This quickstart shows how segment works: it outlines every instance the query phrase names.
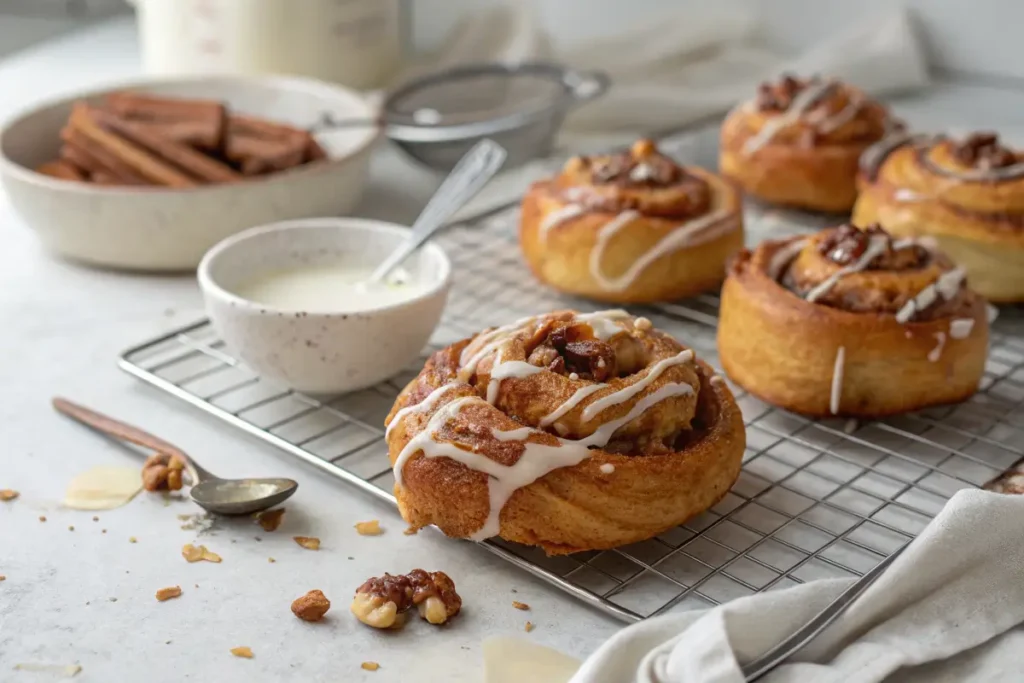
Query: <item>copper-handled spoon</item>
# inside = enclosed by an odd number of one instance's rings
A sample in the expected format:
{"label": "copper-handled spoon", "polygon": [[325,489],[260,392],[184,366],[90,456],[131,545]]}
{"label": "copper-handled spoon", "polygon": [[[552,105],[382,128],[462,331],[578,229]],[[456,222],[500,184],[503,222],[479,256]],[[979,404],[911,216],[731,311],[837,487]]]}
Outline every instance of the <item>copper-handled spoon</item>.
{"label": "copper-handled spoon", "polygon": [[235,479],[222,479],[204,469],[177,447],[147,432],[61,398],[53,398],[53,405],[56,410],[100,432],[122,441],[151,449],[157,453],[180,457],[186,464],[186,470],[192,482],[190,493],[193,502],[211,512],[227,515],[239,515],[252,513],[273,507],[290,497],[297,490],[298,484],[294,480],[283,478]]}

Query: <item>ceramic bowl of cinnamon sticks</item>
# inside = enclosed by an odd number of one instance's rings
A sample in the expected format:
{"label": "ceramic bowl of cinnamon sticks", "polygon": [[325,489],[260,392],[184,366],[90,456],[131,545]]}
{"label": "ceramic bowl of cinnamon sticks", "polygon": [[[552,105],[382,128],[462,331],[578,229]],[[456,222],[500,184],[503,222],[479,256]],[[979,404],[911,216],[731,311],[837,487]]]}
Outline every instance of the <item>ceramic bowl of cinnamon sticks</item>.
{"label": "ceramic bowl of cinnamon sticks", "polygon": [[282,220],[347,214],[357,205],[367,181],[370,150],[379,133],[374,127],[341,129],[314,136],[307,130],[322,117],[372,119],[376,112],[359,94],[339,86],[293,77],[208,77],[139,83],[77,95],[39,106],[10,120],[0,133],[0,174],[14,209],[50,249],[66,257],[98,266],[147,271],[174,271],[194,269],[209,248],[226,237],[253,226]]}

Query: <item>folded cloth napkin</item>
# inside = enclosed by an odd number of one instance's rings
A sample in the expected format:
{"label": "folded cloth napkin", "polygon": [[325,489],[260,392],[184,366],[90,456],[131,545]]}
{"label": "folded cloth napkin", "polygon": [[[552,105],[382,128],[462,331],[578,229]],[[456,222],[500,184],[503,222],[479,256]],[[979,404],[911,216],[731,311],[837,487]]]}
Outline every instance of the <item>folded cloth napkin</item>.
{"label": "folded cloth napkin", "polygon": [[[877,681],[917,683],[1024,681],[1024,665],[1020,656],[1024,636],[1024,578],[1024,497],[967,489],[956,494],[934,520],[879,579],[839,619],[798,654],[760,680],[769,683],[872,683]],[[569,683],[743,683],[739,662],[751,661],[790,635],[853,583],[854,579],[818,581],[790,589],[758,594],[708,610],[653,618],[622,630],[598,649],[583,665]]]}
{"label": "folded cloth napkin", "polygon": [[[927,63],[906,11],[901,8],[843,28],[800,54],[788,55],[765,47],[759,20],[749,8],[727,3],[695,3],[682,12],[589,44],[557,49],[527,3],[499,6],[471,14],[444,42],[445,48],[432,58],[422,60],[403,75],[403,79],[437,69],[471,62],[553,60],[579,69],[605,71],[614,82],[608,94],[573,111],[563,128],[559,147],[577,152],[593,151],[629,142],[638,136],[676,129],[724,112],[754,95],[757,84],[787,71],[802,75],[821,74],[841,78],[877,95],[922,86],[928,83]],[[489,186],[461,215],[468,216],[514,199],[532,181],[550,172],[550,161],[514,169]]]}

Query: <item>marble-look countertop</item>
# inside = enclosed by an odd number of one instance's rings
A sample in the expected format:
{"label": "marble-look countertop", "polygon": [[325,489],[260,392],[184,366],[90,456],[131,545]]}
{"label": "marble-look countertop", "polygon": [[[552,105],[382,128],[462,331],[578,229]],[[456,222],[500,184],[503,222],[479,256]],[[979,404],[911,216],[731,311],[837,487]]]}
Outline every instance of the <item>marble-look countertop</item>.
{"label": "marble-look countertop", "polygon": [[[115,274],[80,267],[49,257],[0,197],[0,321],[0,487],[21,491],[18,499],[0,507],[0,651],[0,681],[56,681],[52,674],[12,671],[18,663],[80,664],[76,681],[217,681],[481,681],[481,642],[487,636],[512,634],[583,657],[621,626],[472,545],[429,532],[406,537],[397,512],[117,371],[114,360],[124,347],[201,316],[201,299],[193,279]],[[135,465],[136,456],[52,412],[49,401],[60,394],[139,425],[178,444],[208,468],[224,476],[289,476],[301,482],[280,530],[267,534],[248,520],[221,523],[199,540],[224,558],[222,564],[187,564],[180,555],[182,545],[197,540],[196,532],[183,530],[177,515],[199,512],[189,501],[166,504],[160,496],[142,495],[125,508],[97,514],[61,509],[60,500],[71,476],[97,464]],[[0,62],[0,116],[52,95],[136,75],[139,69],[132,22],[117,20],[25,51]],[[465,611],[449,628],[435,629],[417,620],[400,633],[378,633],[357,623],[346,610],[354,588],[369,576],[415,568],[449,571],[465,601]],[[924,94],[896,101],[896,110],[918,124],[1004,128],[1017,124],[1024,93],[945,83]],[[437,179],[404,164],[391,150],[383,149],[374,161],[372,185],[360,214],[408,222],[434,187]],[[335,602],[328,619],[316,625],[299,621],[288,610],[292,600],[316,587]],[[380,537],[359,537],[352,524],[379,518],[386,532]],[[180,585],[185,593],[178,599],[158,604],[153,592],[167,585]],[[304,551],[290,539],[294,535],[318,536],[324,544],[319,552]],[[232,657],[230,647],[251,646],[253,660]],[[363,660],[381,663],[375,673],[359,669]],[[512,608],[513,599],[532,605],[528,614]],[[531,634],[523,633],[527,618],[537,626]]]}

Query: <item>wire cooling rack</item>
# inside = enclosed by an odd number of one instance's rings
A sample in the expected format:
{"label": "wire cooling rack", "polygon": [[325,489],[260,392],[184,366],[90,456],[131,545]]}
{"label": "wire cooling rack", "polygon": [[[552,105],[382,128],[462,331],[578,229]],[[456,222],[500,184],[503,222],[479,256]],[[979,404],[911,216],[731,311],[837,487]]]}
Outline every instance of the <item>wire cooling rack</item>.
{"label": "wire cooling rack", "polygon": [[[757,592],[784,588],[816,579],[860,576],[914,538],[957,490],[985,485],[1024,456],[1024,318],[1010,310],[996,322],[981,392],[966,402],[883,421],[810,420],[776,409],[733,387],[747,426],[747,445],[742,472],[732,490],[709,511],[653,539],[612,550],[548,557],[537,549],[492,539],[481,546],[626,623],[662,613],[705,607]],[[204,320],[128,350],[121,358],[122,369],[378,498],[394,503],[392,474],[383,437],[383,421],[399,391],[422,368],[422,359],[380,386],[321,402],[261,380],[231,356],[208,323]],[[521,262],[516,242],[516,207],[507,207],[488,216],[450,229],[439,239],[452,259],[455,281],[445,315],[425,355],[489,326],[556,308],[598,309],[592,302],[561,296],[537,284]],[[718,364],[715,343],[718,296],[708,295],[678,303],[630,308],[689,345],[709,363]],[[748,232],[754,243],[765,235],[814,227],[819,219],[799,214],[784,214],[754,206],[747,211]],[[671,142],[671,151],[687,161],[701,161],[709,155],[707,136],[692,135]]]}

